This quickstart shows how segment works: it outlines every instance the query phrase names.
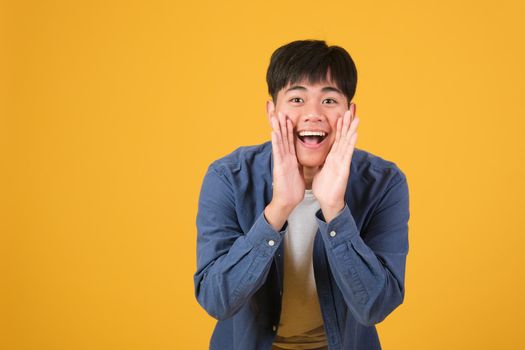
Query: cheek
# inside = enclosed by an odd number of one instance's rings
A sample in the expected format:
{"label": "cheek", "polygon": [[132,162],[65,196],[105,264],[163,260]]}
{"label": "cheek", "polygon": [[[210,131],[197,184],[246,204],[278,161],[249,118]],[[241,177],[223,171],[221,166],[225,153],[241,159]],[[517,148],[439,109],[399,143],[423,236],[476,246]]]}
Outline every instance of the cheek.
{"label": "cheek", "polygon": [[335,134],[337,130],[337,124],[338,118],[343,118],[344,116],[344,112],[340,113],[339,113],[333,116],[334,117],[330,119],[330,125],[331,129],[333,132],[333,134]]}
{"label": "cheek", "polygon": [[293,124],[294,128],[296,128],[299,120],[300,116],[296,111],[283,111],[288,118],[290,118]]}

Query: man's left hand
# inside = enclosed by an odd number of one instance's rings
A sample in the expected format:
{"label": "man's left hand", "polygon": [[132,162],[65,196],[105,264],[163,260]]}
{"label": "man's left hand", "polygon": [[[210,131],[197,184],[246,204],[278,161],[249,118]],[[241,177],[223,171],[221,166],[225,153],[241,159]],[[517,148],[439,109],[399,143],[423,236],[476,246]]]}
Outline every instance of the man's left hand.
{"label": "man's left hand", "polygon": [[343,116],[338,119],[337,123],[335,140],[321,168],[316,174],[313,179],[312,186],[313,193],[319,202],[326,222],[331,221],[345,206],[345,202],[344,197],[346,190],[350,172],[350,167],[352,156],[357,140],[357,127],[359,123],[359,118],[355,116],[355,104],[351,104],[350,108]]}

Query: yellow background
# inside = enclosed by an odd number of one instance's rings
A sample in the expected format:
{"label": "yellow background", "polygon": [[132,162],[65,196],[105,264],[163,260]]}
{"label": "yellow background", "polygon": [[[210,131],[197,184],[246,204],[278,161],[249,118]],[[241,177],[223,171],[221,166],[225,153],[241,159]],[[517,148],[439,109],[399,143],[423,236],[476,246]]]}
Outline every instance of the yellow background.
{"label": "yellow background", "polygon": [[349,50],[360,72],[355,100],[360,121],[358,147],[396,163],[408,176],[411,204],[405,302],[377,326],[384,349],[516,349],[522,346],[525,307],[524,264],[525,207],[524,170],[525,10],[524,1],[263,1],[14,1],[1,3],[1,100],[0,139],[1,152],[0,274],[0,349],[206,349],[215,322],[195,301],[193,288],[196,238],[195,216],[202,177],[209,163],[241,146],[261,143],[271,138],[264,107],[267,96],[265,75],[270,55],[279,46],[296,39],[321,39]]}

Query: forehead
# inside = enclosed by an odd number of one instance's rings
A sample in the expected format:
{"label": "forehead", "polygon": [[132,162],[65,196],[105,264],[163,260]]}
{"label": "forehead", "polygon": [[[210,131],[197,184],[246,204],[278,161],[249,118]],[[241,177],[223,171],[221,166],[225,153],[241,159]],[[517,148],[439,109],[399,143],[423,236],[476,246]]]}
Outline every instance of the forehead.
{"label": "forehead", "polygon": [[291,92],[314,92],[318,91],[323,93],[326,92],[333,92],[337,93],[342,94],[341,90],[338,87],[335,82],[330,79],[326,79],[323,81],[311,82],[307,79],[303,79],[296,82],[289,82],[280,92],[284,94]]}

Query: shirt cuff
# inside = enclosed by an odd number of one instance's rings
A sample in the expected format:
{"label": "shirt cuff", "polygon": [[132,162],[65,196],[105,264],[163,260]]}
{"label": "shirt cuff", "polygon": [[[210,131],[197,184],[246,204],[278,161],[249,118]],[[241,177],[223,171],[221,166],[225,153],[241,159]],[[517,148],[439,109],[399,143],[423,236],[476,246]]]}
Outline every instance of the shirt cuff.
{"label": "shirt cuff", "polygon": [[328,246],[335,247],[341,244],[344,244],[360,234],[359,233],[358,229],[347,203],[345,203],[345,207],[327,224],[321,209],[316,212],[315,216],[324,241]]}
{"label": "shirt cuff", "polygon": [[273,254],[278,247],[279,247],[288,226],[288,221],[286,221],[280,231],[276,231],[267,220],[265,216],[263,211],[255,222],[250,230],[246,235],[246,237],[253,247],[261,250],[268,254]]}

